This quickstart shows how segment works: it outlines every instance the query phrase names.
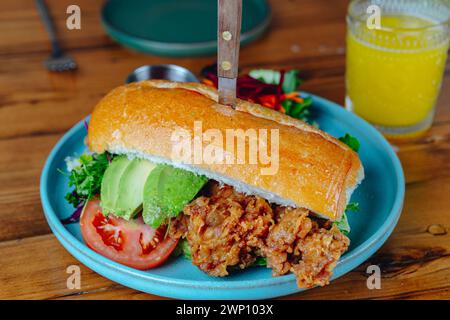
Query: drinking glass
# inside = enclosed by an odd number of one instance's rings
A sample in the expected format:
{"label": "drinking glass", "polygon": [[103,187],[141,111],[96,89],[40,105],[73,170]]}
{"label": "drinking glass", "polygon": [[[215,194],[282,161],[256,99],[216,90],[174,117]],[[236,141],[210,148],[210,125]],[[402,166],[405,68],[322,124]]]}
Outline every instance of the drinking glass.
{"label": "drinking glass", "polygon": [[436,102],[441,86],[449,44],[449,26],[450,8],[448,0],[355,0],[350,3],[347,17],[346,108],[359,115],[374,125],[387,136],[400,137],[417,135],[429,128],[432,124]]}

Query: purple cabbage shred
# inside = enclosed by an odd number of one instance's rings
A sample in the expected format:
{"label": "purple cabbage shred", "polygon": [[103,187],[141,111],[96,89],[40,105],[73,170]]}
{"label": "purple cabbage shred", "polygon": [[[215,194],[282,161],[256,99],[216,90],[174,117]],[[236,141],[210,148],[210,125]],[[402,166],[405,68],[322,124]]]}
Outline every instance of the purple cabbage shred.
{"label": "purple cabbage shred", "polygon": [[84,206],[84,202],[83,202],[79,204],[75,210],[68,218],[60,220],[62,221],[60,222],[64,225],[77,222],[79,221]]}

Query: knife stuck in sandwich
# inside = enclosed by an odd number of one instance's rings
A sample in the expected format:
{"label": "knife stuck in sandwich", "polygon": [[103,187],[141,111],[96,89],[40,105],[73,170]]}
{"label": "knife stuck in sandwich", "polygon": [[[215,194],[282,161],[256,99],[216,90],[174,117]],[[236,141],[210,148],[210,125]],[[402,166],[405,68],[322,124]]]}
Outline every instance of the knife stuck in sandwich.
{"label": "knife stuck in sandwich", "polygon": [[242,15],[242,0],[218,0],[218,67],[217,65],[218,81],[219,103],[231,106],[235,109],[236,89],[238,70],[241,25]]}

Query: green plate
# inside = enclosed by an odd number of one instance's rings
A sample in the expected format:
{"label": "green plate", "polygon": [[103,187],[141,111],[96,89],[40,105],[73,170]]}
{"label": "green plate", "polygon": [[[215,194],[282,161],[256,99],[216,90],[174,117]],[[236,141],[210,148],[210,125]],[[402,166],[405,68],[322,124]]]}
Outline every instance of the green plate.
{"label": "green plate", "polygon": [[[215,53],[217,49],[217,0],[110,0],[105,2],[101,13],[102,23],[107,33],[116,41],[129,48],[146,53],[169,56],[183,56],[202,55]],[[261,36],[268,26],[271,15],[271,10],[266,0],[244,0],[241,39],[241,44],[245,45]]]}

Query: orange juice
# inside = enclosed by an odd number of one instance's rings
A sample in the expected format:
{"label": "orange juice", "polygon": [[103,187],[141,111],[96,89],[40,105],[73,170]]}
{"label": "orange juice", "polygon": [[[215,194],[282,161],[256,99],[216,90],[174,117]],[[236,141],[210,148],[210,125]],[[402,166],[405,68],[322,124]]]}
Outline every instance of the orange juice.
{"label": "orange juice", "polygon": [[440,37],[445,30],[439,29],[446,27],[429,28],[437,23],[430,20],[410,15],[382,15],[381,20],[381,29],[369,29],[365,23],[349,27],[347,35],[347,56],[346,87],[347,91],[346,106],[350,109],[370,122],[381,127],[412,127],[416,132],[428,128],[432,121],[433,111],[440,88],[446,60],[448,47],[448,36]]}

